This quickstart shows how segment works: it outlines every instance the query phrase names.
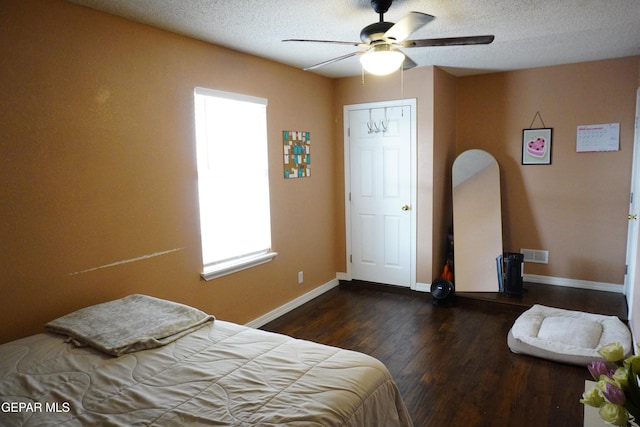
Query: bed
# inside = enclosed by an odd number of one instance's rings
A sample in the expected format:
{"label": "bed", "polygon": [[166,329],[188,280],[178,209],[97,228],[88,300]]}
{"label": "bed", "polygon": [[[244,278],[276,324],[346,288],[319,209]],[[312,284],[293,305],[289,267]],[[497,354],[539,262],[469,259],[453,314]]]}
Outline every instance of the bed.
{"label": "bed", "polygon": [[[0,345],[0,426],[49,425],[71,426],[102,425],[188,426],[194,425],[239,426],[411,426],[412,422],[390,373],[380,361],[365,354],[315,343],[219,320],[191,307],[146,296],[135,295],[86,308],[50,322],[45,332]],[[188,318],[179,320],[178,332],[173,327],[176,308],[190,312]]]}

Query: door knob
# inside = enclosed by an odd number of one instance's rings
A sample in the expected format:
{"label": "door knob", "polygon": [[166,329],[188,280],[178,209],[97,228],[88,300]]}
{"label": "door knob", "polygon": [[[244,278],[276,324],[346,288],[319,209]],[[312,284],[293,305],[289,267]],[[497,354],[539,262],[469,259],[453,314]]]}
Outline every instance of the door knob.
{"label": "door knob", "polygon": [[406,205],[403,205],[401,209],[404,211],[406,211],[410,210],[410,206],[405,204]]}
{"label": "door knob", "polygon": [[637,214],[629,214],[628,217],[629,220],[637,220]]}

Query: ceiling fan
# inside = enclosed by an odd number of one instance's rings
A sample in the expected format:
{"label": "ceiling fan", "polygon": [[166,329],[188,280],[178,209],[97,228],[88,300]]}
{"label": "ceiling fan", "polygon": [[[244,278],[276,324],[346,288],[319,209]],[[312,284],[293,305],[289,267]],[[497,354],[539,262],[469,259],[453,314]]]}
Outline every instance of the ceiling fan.
{"label": "ceiling fan", "polygon": [[375,12],[379,14],[379,21],[363,28],[360,34],[361,42],[352,42],[325,40],[288,39],[282,41],[287,42],[307,42],[352,45],[363,49],[342,56],[318,63],[304,69],[305,71],[316,69],[329,64],[358,55],[362,55],[360,60],[365,70],[373,74],[386,75],[402,67],[405,71],[418,65],[398,48],[403,48],[489,44],[495,39],[493,35],[407,40],[410,35],[434,19],[434,16],[419,12],[411,12],[396,23],[384,22],[384,16],[394,0],[371,0],[371,5]]}

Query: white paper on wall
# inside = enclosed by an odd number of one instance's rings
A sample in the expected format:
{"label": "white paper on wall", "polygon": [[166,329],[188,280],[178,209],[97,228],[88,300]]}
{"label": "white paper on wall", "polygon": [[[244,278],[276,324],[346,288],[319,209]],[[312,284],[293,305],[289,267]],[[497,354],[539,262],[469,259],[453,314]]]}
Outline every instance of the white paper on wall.
{"label": "white paper on wall", "polygon": [[610,123],[608,124],[584,125],[577,126],[576,152],[590,152],[619,151],[619,139],[620,123]]}

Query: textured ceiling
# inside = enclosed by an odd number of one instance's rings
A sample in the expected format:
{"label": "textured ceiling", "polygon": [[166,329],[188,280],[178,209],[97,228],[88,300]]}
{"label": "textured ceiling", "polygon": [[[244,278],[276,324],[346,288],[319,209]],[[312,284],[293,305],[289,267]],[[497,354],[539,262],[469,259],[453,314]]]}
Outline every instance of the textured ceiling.
{"label": "textured ceiling", "polygon": [[[496,40],[490,45],[446,47],[427,47],[404,49],[405,53],[420,66],[437,65],[457,76],[640,55],[640,0],[396,0],[385,15],[385,21],[396,22],[411,10],[432,14],[437,18],[412,35],[410,39],[494,34]],[[233,49],[263,57],[299,68],[303,68],[357,50],[355,46],[284,42],[288,38],[341,40],[359,42],[360,29],[379,20],[368,0],[67,0],[74,3]],[[330,77],[360,76],[361,67],[357,57],[347,59],[312,71]]]}

